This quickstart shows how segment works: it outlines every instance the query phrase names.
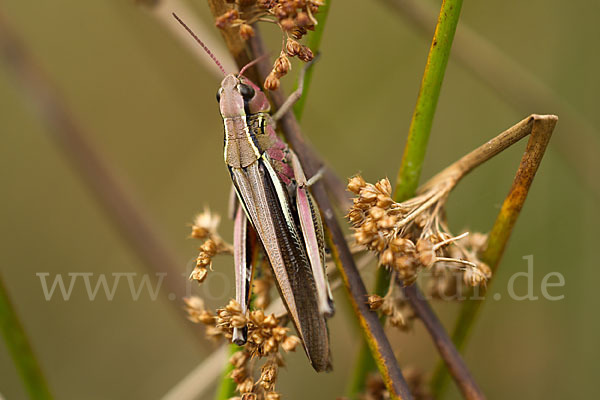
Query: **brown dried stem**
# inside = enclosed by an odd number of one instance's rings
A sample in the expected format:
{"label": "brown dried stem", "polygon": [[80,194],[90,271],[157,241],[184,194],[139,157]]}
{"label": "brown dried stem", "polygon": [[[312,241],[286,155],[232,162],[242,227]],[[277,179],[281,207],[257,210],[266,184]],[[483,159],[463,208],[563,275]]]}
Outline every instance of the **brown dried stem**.
{"label": "brown dried stem", "polygon": [[536,123],[538,124],[542,121],[556,121],[557,117],[553,115],[540,115],[532,114],[469,153],[440,172],[419,188],[418,193],[423,192],[432,187],[444,181],[451,181],[453,187],[467,174],[475,168],[511,146],[526,136],[532,133],[532,129]]}
{"label": "brown dried stem", "polygon": [[[506,202],[490,235],[490,244],[482,256],[482,261],[490,266],[493,272],[496,270],[499,260],[523,203],[555,124],[558,117],[551,115],[531,115],[461,158],[440,172],[419,188],[418,193],[422,193],[433,187],[443,185],[448,194],[464,176],[475,168],[530,134],[531,136],[511,193],[507,199],[511,198],[510,203]],[[432,337],[447,368],[466,398],[484,398],[469,372],[457,349],[416,285],[412,285],[404,289],[404,294]],[[456,326],[453,338],[459,349],[466,335],[476,311],[481,302],[469,301],[464,306]],[[447,381],[448,375],[444,372],[445,377],[437,378],[443,372],[438,372],[434,381],[443,380]],[[446,371],[442,363],[437,371]]]}
{"label": "brown dried stem", "polygon": [[[152,218],[143,212],[143,207],[137,204],[118,178],[118,174],[112,170],[99,151],[88,139],[89,135],[76,121],[62,100],[58,92],[32,57],[17,35],[8,26],[4,17],[0,14],[0,58],[15,78],[27,100],[39,117],[52,131],[49,136],[72,164],[74,169],[79,172],[83,182],[90,189],[110,220],[128,243],[145,266],[157,273],[167,273],[164,280],[166,288],[162,293],[174,293],[179,300],[186,296],[186,287],[179,268],[181,264],[174,253],[154,228]],[[177,314],[181,313],[179,302],[169,302],[177,308]]]}
{"label": "brown dried stem", "polygon": [[[522,208],[535,175],[540,164],[558,118],[553,115],[532,115],[498,136],[507,139],[503,143],[514,142],[514,139],[530,134],[529,140],[511,188],[503,203],[501,210],[490,233],[486,248],[481,256],[481,260],[491,267],[494,277],[515,224]],[[452,335],[453,341],[458,349],[463,349],[479,310],[482,305],[482,301],[476,300],[468,300],[463,304]],[[437,368],[431,384],[434,395],[439,396],[445,388],[448,376],[444,367],[441,363]],[[475,161],[479,158],[470,157]],[[472,160],[469,164],[476,164]],[[463,169],[468,170],[463,164]]]}
{"label": "brown dried stem", "polygon": [[485,397],[474,380],[459,352],[446,332],[443,326],[418,288],[416,283],[407,287],[403,288],[403,293],[418,317],[423,323],[433,340],[446,366],[464,397],[469,400],[484,399]]}

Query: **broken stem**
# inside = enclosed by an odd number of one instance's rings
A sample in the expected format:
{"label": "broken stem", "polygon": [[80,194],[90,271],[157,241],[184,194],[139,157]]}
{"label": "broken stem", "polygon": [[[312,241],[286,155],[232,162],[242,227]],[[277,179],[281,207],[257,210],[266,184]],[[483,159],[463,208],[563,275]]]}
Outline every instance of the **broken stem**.
{"label": "broken stem", "polygon": [[[503,203],[501,210],[490,233],[486,247],[481,256],[481,261],[485,263],[492,269],[492,278],[497,271],[501,258],[526,198],[536,172],[540,164],[558,118],[553,115],[531,115],[488,143],[494,142],[494,149],[480,147],[480,151],[463,157],[460,170],[468,171],[499,152],[497,150],[505,148],[519,139],[530,133],[529,140],[511,188]],[[464,302],[459,313],[452,336],[453,342],[459,350],[464,348],[476,317],[482,305],[482,301],[472,299]],[[448,382],[448,373],[444,364],[440,363],[437,367],[431,382],[432,391],[435,398],[440,398]],[[472,296],[467,295],[467,300]],[[500,138],[504,140],[495,140]]]}

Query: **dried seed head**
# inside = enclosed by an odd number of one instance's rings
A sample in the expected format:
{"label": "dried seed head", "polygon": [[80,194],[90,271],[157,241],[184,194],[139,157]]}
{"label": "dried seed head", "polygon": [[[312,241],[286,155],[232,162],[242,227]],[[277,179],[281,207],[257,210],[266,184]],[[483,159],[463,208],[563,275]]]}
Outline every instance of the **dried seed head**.
{"label": "dried seed head", "polygon": [[287,352],[295,351],[296,348],[301,342],[299,338],[295,336],[289,336],[283,341],[282,346],[282,348]]}
{"label": "dried seed head", "polygon": [[223,29],[229,27],[235,20],[239,18],[239,12],[235,9],[231,9],[226,12],[222,15],[216,18],[215,24],[218,28]]}
{"label": "dried seed head", "polygon": [[274,63],[273,70],[276,76],[281,77],[287,74],[291,69],[291,64],[287,56],[283,51]]}
{"label": "dried seed head", "polygon": [[386,215],[386,211],[383,209],[379,207],[375,206],[370,209],[369,212],[372,218],[376,221],[381,219]]}
{"label": "dried seed head", "polygon": [[248,40],[249,38],[253,37],[255,33],[253,27],[250,25],[246,24],[242,24],[240,27],[240,35],[244,40]]}
{"label": "dried seed head", "polygon": [[361,224],[364,220],[364,215],[362,211],[357,209],[353,209],[348,213],[347,217],[350,221],[350,222],[353,226],[357,226]]}
{"label": "dried seed head", "polygon": [[394,259],[395,258],[394,253],[390,248],[388,248],[382,252],[380,259],[380,262],[382,265],[389,266],[393,265]]}
{"label": "dried seed head", "polygon": [[189,278],[191,280],[195,280],[201,283],[205,280],[208,273],[208,269],[204,267],[198,266],[192,272]]}
{"label": "dried seed head", "polygon": [[237,351],[230,357],[229,362],[236,368],[240,368],[246,364],[246,363],[249,359],[249,355],[247,352],[243,351]]}
{"label": "dried seed head", "polygon": [[200,250],[205,253],[208,257],[212,257],[216,255],[218,251],[216,243],[212,240],[210,239],[201,245]]}
{"label": "dried seed head", "polygon": [[298,58],[303,61],[306,62],[312,61],[314,57],[314,55],[311,49],[306,46],[301,46],[300,53],[299,51]]}
{"label": "dried seed head", "polygon": [[235,383],[240,384],[244,382],[248,376],[247,374],[247,370],[244,368],[234,368],[231,373],[230,376]]}
{"label": "dried seed head", "polygon": [[403,329],[407,327],[408,326],[408,322],[400,311],[396,310],[392,315],[389,321],[392,326]]}
{"label": "dried seed head", "polygon": [[279,393],[275,392],[267,392],[265,396],[265,400],[280,400],[280,396]]}
{"label": "dried seed head", "polygon": [[389,195],[383,194],[379,194],[377,197],[377,206],[383,208],[387,208],[394,203],[392,199]]}
{"label": "dried seed head", "polygon": [[279,21],[281,27],[284,31],[289,32],[295,29],[296,27],[294,20],[291,18],[284,18]]}
{"label": "dried seed head", "polygon": [[227,312],[232,313],[240,313],[241,311],[241,306],[236,300],[232,299],[231,299],[225,309]]}
{"label": "dried seed head", "polygon": [[350,178],[347,186],[348,190],[356,194],[359,194],[362,188],[366,187],[366,183],[364,179],[359,175],[357,175],[351,178]]}
{"label": "dried seed head", "polygon": [[375,186],[380,192],[389,196],[391,196],[392,188],[389,179],[385,178],[376,183]]}
{"label": "dried seed head", "polygon": [[265,89],[273,91],[279,89],[280,85],[280,81],[278,77],[272,72],[266,77],[264,84]]}
{"label": "dried seed head", "polygon": [[301,49],[301,45],[295,40],[288,38],[286,42],[286,53],[291,57],[293,57],[299,54]]}
{"label": "dried seed head", "polygon": [[382,313],[385,315],[389,316],[393,314],[395,308],[393,299],[389,297],[385,297],[383,303],[380,308]]}
{"label": "dried seed head", "polygon": [[307,13],[303,12],[298,12],[296,16],[295,22],[295,26],[303,28],[312,25],[312,22]]}
{"label": "dried seed head", "polygon": [[254,385],[253,380],[250,378],[246,378],[242,383],[238,385],[238,391],[243,394],[252,392]]}
{"label": "dried seed head", "polygon": [[236,315],[232,317],[230,322],[232,327],[235,328],[242,328],[246,326],[246,320],[245,316],[241,315]]}
{"label": "dried seed head", "polygon": [[272,362],[268,362],[262,367],[260,380],[268,383],[272,383],[276,380],[277,374],[277,364]]}
{"label": "dried seed head", "polygon": [[421,265],[427,268],[431,267],[435,262],[437,258],[435,253],[433,244],[430,240],[426,239],[419,239],[417,242],[416,247],[418,254],[419,261]]}
{"label": "dried seed head", "polygon": [[368,298],[367,302],[371,310],[376,310],[380,308],[383,304],[384,300],[381,296],[374,294],[368,296]]}
{"label": "dried seed head", "polygon": [[306,28],[294,28],[291,33],[293,38],[297,39],[295,40],[300,40],[303,36],[307,34],[307,32]]}
{"label": "dried seed head", "polygon": [[267,327],[268,327],[272,328],[278,325],[278,323],[277,318],[273,315],[275,314],[271,314],[265,318],[263,324]]}
{"label": "dried seed head", "polygon": [[264,313],[262,310],[256,310],[251,312],[250,319],[255,325],[259,326],[263,324],[265,318]]}

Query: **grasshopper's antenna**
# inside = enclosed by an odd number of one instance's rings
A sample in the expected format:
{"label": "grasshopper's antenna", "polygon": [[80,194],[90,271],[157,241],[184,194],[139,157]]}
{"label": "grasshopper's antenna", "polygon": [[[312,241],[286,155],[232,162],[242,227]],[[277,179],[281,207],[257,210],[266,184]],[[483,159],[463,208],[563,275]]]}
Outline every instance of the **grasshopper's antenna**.
{"label": "grasshopper's antenna", "polygon": [[244,66],[237,75],[242,76],[246,70],[256,64],[264,58],[269,56],[269,53],[266,53],[251,61]]}
{"label": "grasshopper's antenna", "polygon": [[223,75],[227,75],[223,67],[219,61],[216,57],[209,49],[194,33],[175,13],[171,13],[174,17],[200,45],[216,64],[223,74]]}

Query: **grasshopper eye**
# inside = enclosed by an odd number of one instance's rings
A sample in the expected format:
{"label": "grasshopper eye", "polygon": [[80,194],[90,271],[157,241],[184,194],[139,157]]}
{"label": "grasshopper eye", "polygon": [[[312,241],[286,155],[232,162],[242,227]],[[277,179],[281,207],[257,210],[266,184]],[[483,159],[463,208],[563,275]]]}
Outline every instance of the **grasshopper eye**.
{"label": "grasshopper eye", "polygon": [[218,92],[217,90],[216,96],[217,102],[221,102],[220,101],[221,96],[222,88],[219,88]]}
{"label": "grasshopper eye", "polygon": [[238,88],[240,93],[243,97],[245,101],[249,101],[250,100],[254,97],[255,93],[254,89],[250,86],[246,84],[239,84]]}

